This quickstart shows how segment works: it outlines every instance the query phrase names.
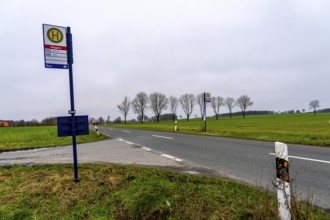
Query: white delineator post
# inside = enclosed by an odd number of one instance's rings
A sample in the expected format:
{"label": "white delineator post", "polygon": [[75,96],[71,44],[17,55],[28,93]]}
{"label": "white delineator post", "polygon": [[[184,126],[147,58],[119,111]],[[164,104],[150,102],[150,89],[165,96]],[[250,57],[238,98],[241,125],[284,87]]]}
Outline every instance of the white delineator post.
{"label": "white delineator post", "polygon": [[96,131],[98,136],[100,136],[100,133],[97,126],[95,124],[95,131]]}
{"label": "white delineator post", "polygon": [[176,132],[177,130],[177,121],[175,121],[174,131]]}
{"label": "white delineator post", "polygon": [[275,142],[276,167],[276,176],[277,180],[276,182],[279,212],[279,216],[281,220],[290,220],[291,218],[290,207],[290,195],[291,197],[290,188],[289,180],[290,182],[289,173],[288,151],[288,148],[286,144],[278,142]]}

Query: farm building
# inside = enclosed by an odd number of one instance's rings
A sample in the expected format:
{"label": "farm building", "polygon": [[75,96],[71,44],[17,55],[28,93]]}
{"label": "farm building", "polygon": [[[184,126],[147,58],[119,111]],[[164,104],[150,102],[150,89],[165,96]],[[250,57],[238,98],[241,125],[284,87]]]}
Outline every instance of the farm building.
{"label": "farm building", "polygon": [[0,127],[13,127],[15,123],[13,122],[15,121],[1,120],[0,121]]}

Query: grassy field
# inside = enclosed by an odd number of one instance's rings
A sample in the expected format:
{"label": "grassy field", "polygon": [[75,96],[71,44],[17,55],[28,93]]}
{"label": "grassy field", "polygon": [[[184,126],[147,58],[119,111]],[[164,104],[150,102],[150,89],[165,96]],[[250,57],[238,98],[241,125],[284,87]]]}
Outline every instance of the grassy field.
{"label": "grassy field", "polygon": [[[14,150],[29,149],[47,147],[60,146],[69,145],[73,143],[71,137],[63,137],[59,138],[57,135],[57,126],[37,126],[35,127],[0,127],[0,152],[5,151]],[[90,135],[77,136],[77,143],[81,143],[92,142],[106,139],[107,137],[103,135],[98,137],[94,131],[90,131]]]}
{"label": "grassy field", "polygon": [[[287,143],[291,143],[322,146],[330,146],[330,126],[329,122],[330,118],[330,113],[319,113],[315,115],[307,113],[305,114],[292,114],[248,116],[244,119],[242,117],[224,118],[220,118],[219,120],[211,119],[207,119],[207,132],[203,132],[203,122],[199,119],[194,119],[189,121],[183,120],[178,120],[178,126],[179,132],[186,133],[209,135],[245,139],[269,141],[278,141]],[[174,123],[171,121],[165,121],[160,123],[152,122],[142,124],[138,123],[126,124],[112,124],[109,126],[118,127],[165,131],[174,132]]]}
{"label": "grassy field", "polygon": [[[201,219],[278,219],[276,198],[270,193],[260,191],[251,186],[223,179],[194,175],[181,174],[159,169],[128,166],[98,165],[80,165],[80,172],[81,181],[77,183],[72,181],[72,166],[65,165],[29,166],[0,167],[0,219],[12,220],[21,219],[177,219],[181,220],[186,219],[196,220]],[[293,219],[330,219],[330,214],[320,210],[316,210],[304,205],[297,205],[293,210]]]}

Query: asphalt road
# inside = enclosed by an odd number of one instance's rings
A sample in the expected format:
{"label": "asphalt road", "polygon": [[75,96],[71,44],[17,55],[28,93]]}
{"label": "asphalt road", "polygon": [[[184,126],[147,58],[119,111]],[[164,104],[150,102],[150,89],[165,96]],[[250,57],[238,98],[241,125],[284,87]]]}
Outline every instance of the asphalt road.
{"label": "asphalt road", "polygon": [[[150,151],[134,145],[125,143],[126,142],[113,139],[109,139],[103,141],[81,144],[77,144],[78,163],[111,163],[122,164],[143,165],[150,166],[173,167],[184,167],[184,165],[180,163],[161,156],[158,152]],[[66,146],[62,147],[43,148],[39,149],[16,151],[0,153],[0,166],[10,166],[14,164],[72,164],[73,162],[73,153],[72,146]]]}
{"label": "asphalt road", "polygon": [[[192,166],[197,166],[215,170],[232,178],[247,182],[253,185],[263,187],[269,190],[275,190],[272,183],[275,181],[275,166],[274,143],[270,142],[252,141],[227,138],[192,135],[151,131],[125,129],[105,128],[99,128],[100,131],[109,135],[116,139],[130,143],[137,144],[155,151],[161,152],[177,160]],[[306,200],[308,198],[315,205],[323,208],[330,209],[330,149],[320,147],[288,144],[289,152],[290,171],[291,186],[293,191],[298,198]]]}

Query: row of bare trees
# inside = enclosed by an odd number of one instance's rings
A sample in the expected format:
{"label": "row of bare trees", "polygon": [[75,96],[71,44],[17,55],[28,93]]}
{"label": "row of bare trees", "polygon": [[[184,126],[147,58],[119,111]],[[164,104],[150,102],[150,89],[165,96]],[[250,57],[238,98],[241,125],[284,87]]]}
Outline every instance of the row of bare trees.
{"label": "row of bare trees", "polygon": [[[170,112],[173,116],[174,121],[178,107],[179,102],[188,122],[193,111],[196,102],[200,108],[201,117],[203,116],[204,104],[204,97],[203,93],[196,96],[196,97],[192,94],[184,94],[178,98],[171,95],[168,99],[164,94],[157,92],[152,93],[149,95],[144,92],[139,92],[132,101],[126,96],[125,96],[123,101],[119,104],[117,106],[119,110],[124,117],[124,121],[126,125],[126,119],[129,112],[132,106],[134,113],[138,114],[138,120],[144,123],[145,117],[145,113],[149,107],[153,112],[158,123],[163,111],[169,108]],[[232,111],[235,106],[238,106],[242,112],[243,118],[245,118],[245,113],[248,107],[252,106],[253,104],[250,97],[246,95],[243,95],[236,99],[229,97],[225,99],[219,96],[215,97],[211,97],[211,102],[210,104],[213,109],[217,119],[219,118],[221,106],[226,106],[229,111],[230,117],[232,119]]]}
{"label": "row of bare trees", "polygon": [[119,110],[123,115],[125,124],[126,124],[126,122],[127,116],[131,107],[133,108],[134,113],[138,114],[138,119],[143,123],[144,123],[145,117],[145,113],[149,106],[148,106],[150,103],[150,108],[154,113],[158,123],[159,119],[162,112],[167,109],[168,105],[169,104],[170,104],[170,108],[173,114],[175,114],[177,109],[177,102],[176,98],[172,96],[168,99],[164,94],[156,92],[152,93],[148,96],[145,92],[141,92],[136,95],[136,96],[131,102],[127,96],[125,96],[123,102],[118,105],[117,106]]}

